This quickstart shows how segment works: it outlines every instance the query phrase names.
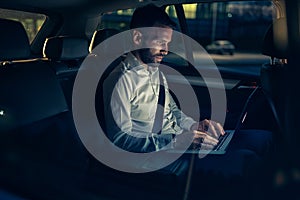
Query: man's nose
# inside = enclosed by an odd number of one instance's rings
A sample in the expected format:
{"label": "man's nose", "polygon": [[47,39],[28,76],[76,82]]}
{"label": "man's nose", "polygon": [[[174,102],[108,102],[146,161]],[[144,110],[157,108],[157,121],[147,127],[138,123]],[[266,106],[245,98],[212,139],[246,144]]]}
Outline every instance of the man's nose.
{"label": "man's nose", "polygon": [[162,50],[160,51],[165,51],[167,54],[168,50],[168,44],[163,44],[162,46]]}
{"label": "man's nose", "polygon": [[164,45],[160,51],[163,55],[167,55],[168,53],[168,45],[165,45],[165,47]]}
{"label": "man's nose", "polygon": [[166,55],[168,54],[168,51],[164,50],[161,50],[160,53],[165,56]]}

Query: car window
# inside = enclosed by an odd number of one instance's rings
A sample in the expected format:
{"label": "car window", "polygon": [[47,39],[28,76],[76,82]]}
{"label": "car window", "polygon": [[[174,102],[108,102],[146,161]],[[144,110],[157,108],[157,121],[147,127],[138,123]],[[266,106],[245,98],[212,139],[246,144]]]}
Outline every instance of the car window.
{"label": "car window", "polygon": [[105,13],[101,16],[101,21],[98,26],[98,29],[112,28],[120,30],[120,31],[129,29],[129,25],[134,9],[128,9],[124,10],[119,10],[111,12]]}
{"label": "car window", "polygon": [[[256,62],[258,56],[262,63],[267,62],[268,58],[265,56],[261,55],[261,48],[264,36],[268,28],[276,17],[275,6],[269,1],[259,1],[261,2],[247,1],[240,2],[238,1],[233,1],[231,2],[196,3],[192,4],[183,4],[183,7],[187,23],[189,36],[196,40],[202,47],[206,49],[213,59],[218,62],[217,65],[222,65],[222,59],[226,59],[226,64],[228,64],[228,60],[232,60],[233,64],[236,59],[243,60],[246,62],[255,62],[258,66],[262,66]],[[166,9],[170,16],[177,18],[175,11],[174,6],[168,6]],[[226,46],[226,49],[220,49],[220,46]],[[229,58],[228,55],[232,55]]]}
{"label": "car window", "polygon": [[20,21],[23,25],[24,26],[26,31],[29,38],[29,41],[32,42],[38,32],[45,21],[46,20],[46,16],[42,14],[32,13],[19,11],[13,10],[4,9],[0,9],[0,18],[10,19],[13,20]]}

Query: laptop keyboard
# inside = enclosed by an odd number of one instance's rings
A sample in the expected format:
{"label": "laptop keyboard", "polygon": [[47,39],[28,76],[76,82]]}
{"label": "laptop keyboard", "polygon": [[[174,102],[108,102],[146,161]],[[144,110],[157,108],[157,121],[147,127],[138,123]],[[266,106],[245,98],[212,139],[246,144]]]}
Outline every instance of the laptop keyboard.
{"label": "laptop keyboard", "polygon": [[219,141],[217,145],[215,146],[213,150],[217,150],[221,148],[224,143],[225,139],[230,135],[226,133],[227,134],[221,135],[220,135],[218,139]]}
{"label": "laptop keyboard", "polygon": [[[227,137],[230,135],[229,132],[227,132],[223,135],[220,135],[218,139],[219,141],[217,145],[212,149],[212,151],[216,151],[220,149],[221,149],[224,144],[224,141],[225,143]],[[195,144],[191,145],[189,149],[192,150],[201,150],[201,144]]]}

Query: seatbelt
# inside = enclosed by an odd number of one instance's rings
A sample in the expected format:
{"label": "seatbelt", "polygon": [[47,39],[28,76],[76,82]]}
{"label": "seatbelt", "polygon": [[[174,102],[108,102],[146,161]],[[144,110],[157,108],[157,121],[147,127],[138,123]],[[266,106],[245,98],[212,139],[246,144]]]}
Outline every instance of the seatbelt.
{"label": "seatbelt", "polygon": [[164,111],[165,99],[165,90],[164,83],[163,79],[162,72],[159,71],[159,94],[157,107],[155,117],[153,126],[152,130],[152,134],[153,133],[161,134],[163,118]]}

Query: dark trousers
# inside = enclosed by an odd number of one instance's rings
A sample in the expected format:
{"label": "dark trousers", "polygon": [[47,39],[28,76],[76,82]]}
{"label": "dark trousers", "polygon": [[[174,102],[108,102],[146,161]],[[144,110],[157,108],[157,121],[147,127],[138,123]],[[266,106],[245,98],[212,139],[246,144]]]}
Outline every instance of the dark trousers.
{"label": "dark trousers", "polygon": [[265,160],[266,161],[271,154],[272,148],[272,133],[268,131],[262,130],[241,130],[235,134],[230,143],[226,153],[222,155],[217,155],[209,154],[205,156],[191,155],[184,155],[176,162],[175,162],[166,168],[172,171],[174,169],[179,169],[175,166],[183,162],[190,162],[192,156],[194,156],[193,160],[195,173],[200,172],[207,172],[205,171],[214,172],[225,176],[236,175],[242,175],[247,170],[251,170],[251,167],[255,167]]}
{"label": "dark trousers", "polygon": [[[182,175],[181,180],[190,185],[191,194],[194,198],[197,197],[197,190],[205,196],[201,197],[221,197],[222,195],[221,191],[225,191],[237,198],[241,197],[245,198],[244,193],[254,190],[253,188],[260,184],[267,169],[265,166],[268,161],[269,157],[272,153],[272,132],[261,130],[241,130],[235,134],[230,144],[226,153],[222,155],[207,155],[202,158],[195,154],[188,154],[184,155],[178,160],[164,169],[172,171],[174,173]],[[192,174],[189,178],[188,174]],[[184,166],[184,170],[181,166]]]}
{"label": "dark trousers", "polygon": [[228,148],[227,152],[223,155],[207,155],[202,158],[196,157],[194,165],[196,171],[205,172],[209,171],[213,173],[223,174],[225,176],[238,175],[236,176],[252,173],[251,170],[255,170],[261,163],[262,165],[264,161],[267,161],[272,149],[272,133],[268,131],[260,130],[241,130],[235,134]]}
{"label": "dark trousers", "polygon": [[188,162],[193,165],[188,169],[193,171],[189,179],[186,175],[186,184],[190,185],[189,190],[188,188],[190,199],[218,199],[226,197],[232,199],[255,199],[254,196],[261,192],[261,188],[265,188],[265,183],[269,159],[272,154],[272,132],[261,130],[241,130],[234,135],[227,152],[223,155],[208,155],[200,159],[197,155],[182,157],[182,162]]}

